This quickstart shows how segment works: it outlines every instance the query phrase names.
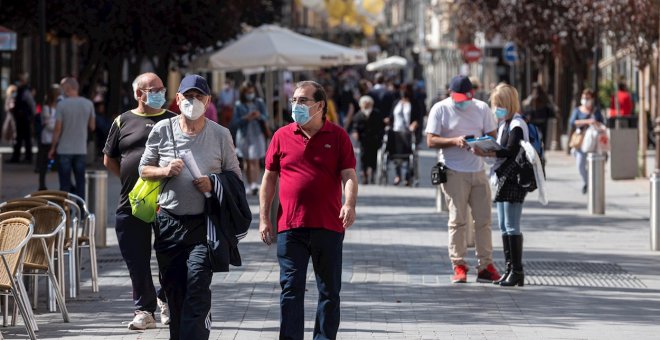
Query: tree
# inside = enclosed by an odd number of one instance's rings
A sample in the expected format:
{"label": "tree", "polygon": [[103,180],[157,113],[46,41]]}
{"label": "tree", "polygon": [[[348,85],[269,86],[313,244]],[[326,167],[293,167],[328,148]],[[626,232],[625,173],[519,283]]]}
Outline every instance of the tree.
{"label": "tree", "polygon": [[[283,0],[250,0],[235,1],[227,0],[142,0],[138,1],[124,0],[93,0],[83,1],[47,0],[47,30],[50,35],[62,38],[71,38],[79,44],[81,52],[81,67],[78,76],[86,95],[90,95],[94,84],[98,83],[98,78],[106,71],[111,78],[109,85],[112,99],[108,109],[112,112],[114,100],[118,99],[123,64],[129,57],[139,63],[144,57],[151,61],[157,74],[164,79],[171,61],[179,62],[183,55],[214,46],[233,38],[241,32],[242,24],[257,25],[277,20]],[[39,0],[0,1],[0,22],[23,35],[37,35],[38,17],[35,12]]]}
{"label": "tree", "polygon": [[560,103],[561,112],[566,112],[570,103],[567,98],[576,97],[583,88],[588,74],[589,62],[596,62],[592,56],[593,50],[603,35],[616,51],[625,47],[631,49],[640,67],[648,65],[652,58],[653,48],[658,39],[658,0],[550,0],[546,1],[526,0],[459,0],[456,5],[456,14],[459,22],[465,23],[459,29],[464,31],[463,36],[479,31],[485,32],[487,37],[500,34],[523,48],[529,48],[534,59],[541,65],[550,63],[554,57],[560,57],[562,69],[557,70],[564,80],[558,88],[565,93],[555,93],[556,99],[564,99],[565,103]]}

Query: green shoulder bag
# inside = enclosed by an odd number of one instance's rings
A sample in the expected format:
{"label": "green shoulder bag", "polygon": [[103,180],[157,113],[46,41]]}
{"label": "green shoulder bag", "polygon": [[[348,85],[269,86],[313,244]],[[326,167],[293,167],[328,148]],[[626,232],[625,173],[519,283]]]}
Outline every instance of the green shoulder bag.
{"label": "green shoulder bag", "polygon": [[150,181],[139,178],[135,185],[128,195],[133,215],[144,222],[150,223],[155,220],[156,213],[158,206],[158,200],[160,181]]}

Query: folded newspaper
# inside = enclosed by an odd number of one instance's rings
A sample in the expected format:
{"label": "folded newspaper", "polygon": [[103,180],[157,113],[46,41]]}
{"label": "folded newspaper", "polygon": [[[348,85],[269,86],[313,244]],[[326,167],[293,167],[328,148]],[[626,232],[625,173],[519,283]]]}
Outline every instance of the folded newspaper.
{"label": "folded newspaper", "polygon": [[484,137],[472,138],[466,140],[470,147],[476,147],[482,150],[487,152],[492,151],[497,151],[503,148],[497,143],[495,139],[490,136],[482,136]]}
{"label": "folded newspaper", "polygon": [[[194,179],[195,178],[196,179],[202,177],[202,175],[200,171],[192,153],[190,150],[185,150],[180,152],[180,156],[184,163],[191,173]],[[205,192],[204,194],[207,198],[212,196],[209,192]]]}

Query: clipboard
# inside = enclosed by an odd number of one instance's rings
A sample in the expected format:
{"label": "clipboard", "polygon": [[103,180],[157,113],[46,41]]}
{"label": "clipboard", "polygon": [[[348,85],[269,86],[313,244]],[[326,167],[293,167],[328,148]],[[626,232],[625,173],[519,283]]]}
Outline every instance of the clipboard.
{"label": "clipboard", "polygon": [[466,141],[470,147],[476,147],[482,150],[487,152],[500,150],[504,148],[497,143],[493,137],[489,136],[485,136],[481,137],[468,139]]}

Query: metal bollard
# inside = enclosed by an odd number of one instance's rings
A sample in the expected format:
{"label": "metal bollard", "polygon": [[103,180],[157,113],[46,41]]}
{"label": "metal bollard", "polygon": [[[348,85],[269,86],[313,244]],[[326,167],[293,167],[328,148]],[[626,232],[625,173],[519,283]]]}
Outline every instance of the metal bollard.
{"label": "metal bollard", "polygon": [[96,222],[95,229],[95,239],[97,247],[106,247],[107,201],[107,171],[103,170],[90,170],[85,173],[86,186],[85,187],[85,198],[87,205],[92,213],[94,213]]}
{"label": "metal bollard", "polygon": [[650,197],[651,201],[651,221],[650,230],[651,250],[657,251],[660,250],[660,182],[660,173],[656,171],[652,175],[650,180],[651,186],[651,193]]}
{"label": "metal bollard", "polygon": [[[436,212],[440,213],[443,212],[448,212],[448,207],[445,200],[443,191],[442,190],[441,185],[437,185],[436,188]],[[438,149],[437,156],[437,160],[441,162],[440,152]]]}
{"label": "metal bollard", "polygon": [[588,167],[588,210],[590,214],[605,214],[605,184],[604,168],[605,158],[602,154],[594,153],[590,153],[587,155]]}
{"label": "metal bollard", "polygon": [[448,208],[445,199],[444,194],[440,185],[436,185],[436,212],[440,213],[443,212],[448,212]]}

